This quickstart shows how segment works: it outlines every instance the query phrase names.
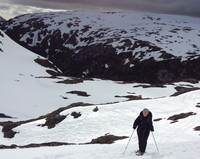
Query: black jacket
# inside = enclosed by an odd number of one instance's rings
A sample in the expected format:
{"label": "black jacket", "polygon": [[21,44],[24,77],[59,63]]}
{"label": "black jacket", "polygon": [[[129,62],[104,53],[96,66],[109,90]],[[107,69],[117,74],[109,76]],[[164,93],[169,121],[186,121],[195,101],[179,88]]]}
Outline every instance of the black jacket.
{"label": "black jacket", "polygon": [[148,117],[144,117],[142,111],[140,114],[136,119],[133,124],[133,129],[136,129],[138,125],[138,130],[145,130],[154,131],[154,129],[152,121],[152,114],[150,111],[147,116]]}

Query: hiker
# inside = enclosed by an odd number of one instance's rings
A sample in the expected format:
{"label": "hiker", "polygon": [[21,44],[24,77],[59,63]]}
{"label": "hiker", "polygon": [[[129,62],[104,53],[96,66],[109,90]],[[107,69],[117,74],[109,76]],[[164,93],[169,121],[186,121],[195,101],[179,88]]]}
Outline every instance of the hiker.
{"label": "hiker", "polygon": [[154,132],[154,129],[152,121],[152,114],[149,110],[145,108],[145,109],[142,110],[144,111],[141,111],[139,116],[136,119],[133,124],[133,129],[135,130],[137,127],[137,132],[139,144],[139,150],[136,151],[136,155],[140,155],[139,156],[144,154],[146,149],[147,141],[150,131]]}

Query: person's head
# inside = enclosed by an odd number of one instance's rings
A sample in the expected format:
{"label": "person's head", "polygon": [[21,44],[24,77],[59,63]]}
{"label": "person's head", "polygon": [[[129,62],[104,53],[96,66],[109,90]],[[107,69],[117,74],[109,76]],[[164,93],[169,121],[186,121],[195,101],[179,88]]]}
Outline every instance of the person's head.
{"label": "person's head", "polygon": [[143,109],[142,113],[144,117],[147,117],[148,113],[149,115],[149,111],[146,107],[145,109]]}

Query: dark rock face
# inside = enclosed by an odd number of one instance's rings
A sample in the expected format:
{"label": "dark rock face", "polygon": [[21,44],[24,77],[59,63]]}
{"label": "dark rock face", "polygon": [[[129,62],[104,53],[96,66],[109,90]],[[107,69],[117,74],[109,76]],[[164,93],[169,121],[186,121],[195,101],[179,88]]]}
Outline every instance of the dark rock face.
{"label": "dark rock face", "polygon": [[[64,13],[52,13],[32,14],[20,16],[10,20],[2,25],[1,29],[14,40],[18,43],[32,51],[47,58],[62,71],[65,76],[101,78],[115,80],[142,82],[154,84],[157,83],[163,83],[175,80],[189,78],[200,79],[200,58],[198,54],[199,50],[198,46],[193,44],[194,51],[190,53],[185,50],[184,54],[188,54],[188,58],[183,61],[180,57],[168,52],[163,48],[168,46],[162,42],[164,38],[173,38],[173,35],[177,35],[177,32],[181,30],[187,33],[193,31],[193,29],[179,28],[170,29],[167,35],[161,35],[162,30],[158,22],[163,19],[150,17],[152,18],[141,17],[142,20],[156,21],[153,24],[158,31],[148,31],[148,26],[142,27],[134,27],[136,21],[133,21],[129,29],[121,29],[124,27],[113,28],[110,22],[104,22],[107,16],[114,16],[117,14],[118,18],[123,20],[126,16],[121,13],[116,13],[111,14],[107,13],[98,13],[98,16],[94,13],[76,12],[68,12]],[[158,36],[156,40],[159,45],[140,37],[142,33],[144,37]],[[174,42],[168,40],[169,44]],[[49,74],[59,75],[51,72]],[[116,26],[120,24],[114,22]],[[128,19],[127,24],[131,23]],[[181,45],[176,47],[181,47]]]}

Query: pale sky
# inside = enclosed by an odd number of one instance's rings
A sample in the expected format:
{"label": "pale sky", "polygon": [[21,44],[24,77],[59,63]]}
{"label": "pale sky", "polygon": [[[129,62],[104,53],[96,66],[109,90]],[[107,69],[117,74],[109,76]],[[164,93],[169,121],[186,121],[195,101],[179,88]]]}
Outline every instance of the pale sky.
{"label": "pale sky", "polygon": [[195,16],[200,17],[200,0],[0,0],[0,14],[3,18],[7,19],[23,14],[37,12],[51,11],[70,10],[84,10],[105,11],[116,11],[148,12],[156,13],[173,14]]}

